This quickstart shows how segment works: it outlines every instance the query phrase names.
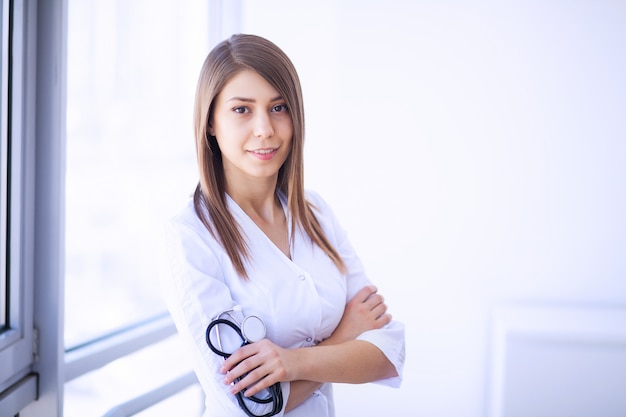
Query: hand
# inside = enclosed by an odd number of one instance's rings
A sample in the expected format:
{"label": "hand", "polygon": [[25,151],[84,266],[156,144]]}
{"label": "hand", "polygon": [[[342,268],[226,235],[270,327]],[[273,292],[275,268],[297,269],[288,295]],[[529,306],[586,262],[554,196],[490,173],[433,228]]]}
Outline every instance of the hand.
{"label": "hand", "polygon": [[295,379],[294,371],[296,362],[293,352],[276,345],[267,339],[257,342],[243,346],[233,353],[222,365],[221,372],[227,373],[224,379],[224,385],[232,384],[239,377],[246,376],[232,386],[231,393],[235,394],[246,388],[244,396],[251,396],[280,381],[290,381]]}
{"label": "hand", "polygon": [[377,293],[377,288],[371,284],[363,288],[347,303],[341,320],[334,332],[332,336],[328,339],[329,343],[341,343],[346,341],[353,340],[362,333],[368,330],[379,329],[391,322],[391,315],[386,313],[387,307],[384,303],[384,297]]}

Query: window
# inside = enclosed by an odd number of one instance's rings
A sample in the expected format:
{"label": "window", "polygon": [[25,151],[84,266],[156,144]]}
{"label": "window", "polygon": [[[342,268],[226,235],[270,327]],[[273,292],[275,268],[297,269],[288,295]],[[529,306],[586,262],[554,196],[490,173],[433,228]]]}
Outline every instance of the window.
{"label": "window", "polygon": [[[193,191],[197,180],[192,119],[195,88],[199,71],[209,49],[209,2],[161,0],[139,0],[131,2],[103,0],[68,0],[67,129],[67,166],[65,202],[65,344],[69,366],[65,377],[72,373],[75,353],[101,339],[112,340],[154,323],[154,317],[168,316],[159,288],[162,233],[167,220],[180,210]],[[191,370],[175,337],[134,352],[99,369],[84,373],[66,383],[64,395],[64,416],[71,417],[89,414],[102,415],[113,407]],[[200,415],[202,398],[195,386],[178,395],[174,406],[181,415]],[[163,413],[164,404],[157,404],[155,413]]]}
{"label": "window", "polygon": [[65,346],[69,348],[127,325],[144,320],[165,311],[159,290],[159,269],[161,234],[166,220],[179,210],[193,190],[197,177],[193,142],[192,111],[197,75],[208,50],[207,5],[196,1],[151,0],[127,2],[104,0],[68,0],[67,174],[66,179],[66,274]]}
{"label": "window", "polygon": [[[192,120],[193,95],[199,68],[209,48],[209,27],[214,37],[223,23],[215,12],[211,16],[218,25],[208,25],[210,7],[229,10],[218,1],[137,0],[132,2],[101,0],[0,0],[0,236],[0,416],[38,417],[83,415],[132,402],[134,406],[154,404],[166,395],[177,395],[141,415],[162,415],[166,408],[192,415],[201,411],[201,393],[187,367],[180,376],[180,367],[186,365],[172,352],[178,348],[171,321],[165,316],[158,289],[158,268],[153,264],[158,257],[161,225],[182,205],[196,183]],[[154,382],[154,368],[170,379],[146,391],[123,392],[107,370],[129,383]],[[118,388],[107,399],[93,389],[85,396],[85,388]],[[142,394],[140,403],[128,397]]]}

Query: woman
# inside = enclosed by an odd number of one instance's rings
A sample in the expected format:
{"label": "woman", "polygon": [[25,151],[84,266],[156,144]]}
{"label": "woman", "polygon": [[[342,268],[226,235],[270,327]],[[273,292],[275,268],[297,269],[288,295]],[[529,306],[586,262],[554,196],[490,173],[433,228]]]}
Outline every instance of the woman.
{"label": "woman", "polygon": [[[364,273],[362,265],[329,207],[318,195],[304,191],[303,178],[304,116],[299,78],[289,58],[271,42],[253,35],[235,35],[213,48],[204,62],[197,87],[194,115],[196,143],[200,180],[193,198],[171,224],[168,237],[171,271],[165,282],[165,297],[179,332],[192,348],[195,371],[206,395],[206,416],[245,416],[236,394],[241,394],[252,415],[272,414],[271,405],[254,403],[247,400],[249,395],[264,396],[275,383],[282,387],[282,400],[276,415],[295,416],[334,416],[331,382],[363,383],[373,381],[399,387],[404,359],[404,326],[390,318],[383,300]],[[206,337],[207,326],[224,311],[239,323],[244,316],[253,315],[263,319],[267,337],[239,348],[231,348],[231,356],[225,360],[211,350]]]}

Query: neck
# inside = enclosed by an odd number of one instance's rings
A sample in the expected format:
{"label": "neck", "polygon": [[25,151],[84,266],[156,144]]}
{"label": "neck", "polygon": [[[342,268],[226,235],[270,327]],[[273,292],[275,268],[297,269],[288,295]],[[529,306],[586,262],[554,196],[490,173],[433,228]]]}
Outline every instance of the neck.
{"label": "neck", "polygon": [[226,190],[229,195],[245,213],[254,219],[263,219],[264,222],[273,223],[277,216],[278,209],[282,215],[282,208],[276,192],[276,177],[272,180],[267,180],[243,182],[239,181],[235,184],[227,184]]}

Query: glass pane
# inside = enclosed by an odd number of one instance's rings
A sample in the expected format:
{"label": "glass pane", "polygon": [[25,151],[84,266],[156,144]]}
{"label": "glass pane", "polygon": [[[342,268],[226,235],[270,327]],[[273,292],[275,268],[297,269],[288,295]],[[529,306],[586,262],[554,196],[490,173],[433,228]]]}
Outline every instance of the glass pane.
{"label": "glass pane", "polygon": [[69,0],[68,7],[67,178],[66,183],[66,308],[65,344],[70,347],[134,321],[142,320],[164,310],[159,291],[159,256],[163,226],[192,192],[197,181],[192,122],[193,100],[198,71],[208,51],[207,2],[163,0],[112,1],[108,0]]}
{"label": "glass pane", "polygon": [[[75,379],[65,384],[64,393],[64,417],[102,416],[115,407],[158,388],[179,377],[184,375],[191,370],[191,364],[187,359],[189,355],[177,335],[113,362],[97,370]],[[142,417],[179,416],[198,417],[202,415],[204,399],[200,386],[196,383],[175,395],[156,404],[137,414]]]}

